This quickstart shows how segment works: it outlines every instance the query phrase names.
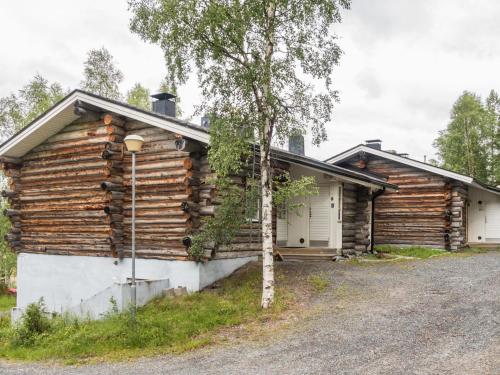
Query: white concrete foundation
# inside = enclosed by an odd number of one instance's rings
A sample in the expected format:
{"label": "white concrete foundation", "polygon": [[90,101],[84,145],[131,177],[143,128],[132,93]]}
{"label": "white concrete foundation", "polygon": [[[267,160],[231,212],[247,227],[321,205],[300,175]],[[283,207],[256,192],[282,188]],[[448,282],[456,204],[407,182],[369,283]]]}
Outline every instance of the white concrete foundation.
{"label": "white concrete foundation", "polygon": [[[118,285],[124,285],[131,274],[131,260],[127,258],[120,261],[114,258],[83,256],[73,256],[20,253],[17,260],[17,305],[13,312],[13,318],[21,313],[28,304],[38,301],[42,296],[47,307],[50,312],[62,313],[68,311],[81,315],[88,311],[94,311],[102,315],[105,304],[103,299],[107,289],[110,298],[113,294],[110,289],[115,288],[115,293]],[[136,259],[136,279],[160,281],[168,280],[168,288],[186,287],[189,292],[198,291],[219,279],[227,276],[248,262],[258,259],[254,257],[214,260],[207,263],[202,263],[191,261],[170,260]],[[79,314],[78,306],[86,306]],[[138,287],[138,301],[142,298]]]}

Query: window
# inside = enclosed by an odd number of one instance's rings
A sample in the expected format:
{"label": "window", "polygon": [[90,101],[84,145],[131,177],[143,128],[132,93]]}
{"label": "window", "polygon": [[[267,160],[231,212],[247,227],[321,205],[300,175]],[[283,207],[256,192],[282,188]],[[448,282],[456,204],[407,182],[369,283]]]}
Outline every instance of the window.
{"label": "window", "polygon": [[259,223],[260,221],[260,211],[261,203],[260,198],[255,198],[257,199],[247,199],[247,202],[245,212],[245,217],[247,222],[255,223]]}

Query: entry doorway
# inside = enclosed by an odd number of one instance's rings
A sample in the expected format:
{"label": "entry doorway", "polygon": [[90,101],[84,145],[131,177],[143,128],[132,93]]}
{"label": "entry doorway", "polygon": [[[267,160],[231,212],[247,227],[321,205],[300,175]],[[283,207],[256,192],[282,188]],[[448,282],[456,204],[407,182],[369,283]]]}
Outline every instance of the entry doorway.
{"label": "entry doorway", "polygon": [[300,208],[294,212],[285,212],[279,211],[277,216],[276,235],[278,245],[285,247],[313,247],[339,249],[342,247],[342,183],[318,184],[318,194],[307,198],[303,198],[297,202],[303,204]]}

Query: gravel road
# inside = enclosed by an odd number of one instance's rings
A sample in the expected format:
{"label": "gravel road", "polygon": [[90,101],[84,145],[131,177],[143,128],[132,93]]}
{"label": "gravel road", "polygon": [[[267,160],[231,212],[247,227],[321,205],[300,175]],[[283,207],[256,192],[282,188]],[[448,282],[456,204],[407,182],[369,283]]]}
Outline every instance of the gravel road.
{"label": "gravel road", "polygon": [[370,265],[334,264],[304,265],[314,272],[321,272],[332,281],[331,286],[314,304],[318,311],[310,317],[277,334],[249,342],[240,342],[199,350],[179,356],[165,356],[124,363],[101,364],[81,367],[57,367],[34,364],[0,363],[0,374],[100,374],[321,374],[500,374],[500,252],[493,252],[467,257],[454,257],[436,258],[423,261],[397,262]]}

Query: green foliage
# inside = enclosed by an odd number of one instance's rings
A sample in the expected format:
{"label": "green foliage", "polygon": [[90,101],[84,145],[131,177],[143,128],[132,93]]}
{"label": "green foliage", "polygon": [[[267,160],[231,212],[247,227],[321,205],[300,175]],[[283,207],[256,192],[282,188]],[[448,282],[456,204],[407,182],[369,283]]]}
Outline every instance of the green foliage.
{"label": "green foliage", "polygon": [[487,127],[486,134],[487,140],[486,140],[488,171],[488,182],[493,185],[500,185],[500,96],[494,91],[492,89],[486,100],[487,122],[488,126]]}
{"label": "green foliage", "polygon": [[193,236],[192,243],[188,250],[189,255],[193,258],[199,260],[204,256],[204,249],[208,247],[216,249],[221,245],[228,245],[240,229],[245,220],[245,205],[241,203],[246,201],[246,190],[232,182],[230,178],[219,177],[212,182],[217,186],[217,195],[220,202],[213,217],[209,217],[204,220],[203,226],[201,231]]}
{"label": "green foliage", "polygon": [[[250,160],[251,153],[250,142],[253,141],[253,130],[247,126],[239,127],[234,127],[230,121],[238,116],[230,108],[223,116],[210,116],[210,138],[209,161],[212,168],[221,176],[227,176],[231,174],[239,173]],[[243,122],[243,120],[237,120]]]}
{"label": "green foliage", "polygon": [[3,215],[3,211],[7,206],[5,201],[1,201],[0,204],[0,272],[0,293],[8,286],[9,282],[15,271],[16,265],[16,257],[15,253],[11,250],[6,240],[5,239],[5,235],[9,232],[11,225],[9,219]]}
{"label": "green foliage", "polygon": [[314,176],[302,176],[298,179],[292,180],[288,172],[286,172],[274,178],[274,183],[275,191],[273,195],[273,205],[276,207],[286,207],[290,211],[299,211],[297,210],[304,205],[296,198],[306,197],[319,194],[319,191]]}
{"label": "green foliage", "polygon": [[87,59],[84,63],[84,78],[81,82],[82,89],[98,95],[113,99],[120,99],[121,95],[119,89],[119,85],[123,80],[123,74],[115,65],[114,58],[106,48],[103,47],[99,49],[93,49],[88,52]]}
{"label": "green foliage", "polygon": [[138,310],[136,323],[131,325],[128,313],[110,315],[99,321],[78,320],[62,316],[52,318],[50,329],[43,325],[41,334],[35,334],[32,341],[16,341],[11,338],[16,335],[16,328],[11,328],[6,320],[0,323],[0,357],[11,359],[38,360],[57,359],[68,363],[83,362],[93,358],[102,357],[123,359],[168,352],[181,352],[205,345],[211,342],[219,329],[257,321],[265,321],[276,318],[287,308],[293,297],[283,289],[277,290],[277,302],[271,310],[263,311],[260,307],[260,281],[263,273],[258,263],[239,271],[228,279],[222,281],[219,288],[176,298],[161,298],[153,301]]}
{"label": "green foliage", "polygon": [[159,88],[159,92],[164,93],[170,93],[176,96],[175,100],[176,104],[176,117],[182,117],[183,113],[181,107],[181,99],[176,95],[178,95],[177,88],[175,85],[171,85],[168,80],[169,79],[163,79],[161,83]]}
{"label": "green foliage", "polygon": [[496,93],[492,91],[485,104],[482,103],[481,98],[471,92],[464,92],[455,103],[452,109],[450,122],[445,130],[439,132],[439,137],[435,140],[434,145],[438,150],[438,156],[443,167],[476,178],[481,181],[495,185],[500,182],[499,152],[500,112],[500,102]]}
{"label": "green foliage", "polygon": [[2,294],[1,290],[0,292],[0,312],[7,311],[16,306],[16,297],[12,295]]}
{"label": "green foliage", "polygon": [[[194,67],[197,71],[204,101],[200,107],[215,117],[224,116],[228,108],[233,108],[237,114],[236,118],[229,117],[231,126],[238,128],[252,127],[261,131],[260,138],[268,143],[273,136],[273,131],[282,142],[293,131],[310,129],[316,143],[326,138],[324,126],[329,120],[333,104],[337,99],[337,92],[331,88],[331,74],[341,55],[332,26],[341,21],[340,8],[349,8],[350,0],[315,0],[264,2],[256,0],[244,1],[218,1],[202,2],[195,0],[128,0],[132,11],[131,30],[147,41],[160,45],[164,51],[169,79],[175,85],[185,83]],[[265,123],[271,121],[271,134],[262,133]],[[315,80],[325,84],[314,85]]]}
{"label": "green foliage", "polygon": [[0,128],[2,133],[2,137],[8,137],[23,128],[61,99],[67,94],[58,83],[50,83],[38,73],[16,94],[12,93],[6,97],[0,98]]}
{"label": "green foliage", "polygon": [[318,274],[316,275],[310,275],[308,279],[309,284],[313,287],[316,292],[321,292],[323,291],[329,286],[330,282],[324,275]]}
{"label": "green foliage", "polygon": [[[309,130],[316,145],[327,138],[325,126],[330,120],[333,105],[337,100],[337,93],[332,87],[332,74],[342,52],[336,43],[333,25],[341,21],[340,9],[350,7],[350,0],[292,0],[288,1],[234,0],[199,1],[195,0],[128,0],[132,12],[131,29],[145,40],[161,46],[164,52],[169,82],[175,87],[188,81],[192,69],[196,69],[203,100],[197,111],[210,114],[214,128],[210,136],[211,145],[209,160],[214,171],[224,177],[232,170],[237,170],[248,151],[248,141],[256,141],[260,150],[259,162],[261,183],[263,246],[263,262],[266,269],[272,266],[272,217],[270,206],[272,199],[271,162],[271,145],[274,139],[282,145],[291,134],[303,134]],[[273,280],[264,280],[262,307],[268,307],[272,302]],[[273,278],[270,272],[265,274],[266,278]]]}
{"label": "green foliage", "polygon": [[[230,177],[220,177],[211,182],[217,186],[218,205],[214,216],[205,218],[203,226],[200,232],[193,236],[192,244],[187,253],[195,259],[199,260],[204,256],[206,247],[216,249],[221,245],[229,245],[243,225],[258,216],[260,196],[260,187],[258,179],[247,178],[245,189],[233,183]],[[289,173],[286,172],[274,178],[274,185],[273,207],[294,211],[303,206],[297,198],[319,194],[314,177],[304,176],[296,180],[291,180]]]}
{"label": "green foliage", "polygon": [[136,83],[127,93],[126,99],[127,103],[133,106],[146,110],[151,110],[151,106],[150,91],[139,83]]}
{"label": "green foliage", "polygon": [[415,258],[424,259],[435,256],[450,254],[444,250],[425,247],[414,246],[404,247],[399,247],[388,245],[375,245],[375,250],[381,253]]}
{"label": "green foliage", "polygon": [[12,344],[15,346],[31,346],[41,336],[49,331],[52,327],[52,323],[48,316],[45,304],[44,304],[43,298],[36,303],[29,304],[26,309],[21,319],[20,324],[16,325],[14,329],[14,333],[12,336]]}

